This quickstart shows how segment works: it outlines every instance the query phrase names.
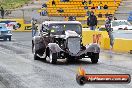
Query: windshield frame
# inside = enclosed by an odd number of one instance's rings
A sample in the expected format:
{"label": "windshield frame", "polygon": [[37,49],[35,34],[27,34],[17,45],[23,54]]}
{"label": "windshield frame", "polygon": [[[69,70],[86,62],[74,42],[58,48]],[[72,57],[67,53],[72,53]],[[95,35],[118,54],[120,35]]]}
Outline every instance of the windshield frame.
{"label": "windshield frame", "polygon": [[[52,34],[51,29],[52,31],[51,26],[58,25],[79,25],[80,27],[80,31],[77,32],[76,30],[77,34],[82,35],[82,25],[81,24],[73,23],[53,23],[49,25],[48,28],[51,34]],[[63,33],[61,34],[62,33],[59,34],[55,33],[57,34],[53,33],[53,34],[57,35],[55,34],[59,35],[63,35]],[[63,29],[62,32],[67,31]]]}
{"label": "windshield frame", "polygon": [[[122,25],[126,25],[131,26],[131,24],[127,21],[113,21],[112,23],[112,27],[121,26]],[[114,24],[115,22],[116,24],[117,25]]]}
{"label": "windshield frame", "polygon": [[0,24],[0,27],[5,29],[6,27],[6,25],[4,24]]}

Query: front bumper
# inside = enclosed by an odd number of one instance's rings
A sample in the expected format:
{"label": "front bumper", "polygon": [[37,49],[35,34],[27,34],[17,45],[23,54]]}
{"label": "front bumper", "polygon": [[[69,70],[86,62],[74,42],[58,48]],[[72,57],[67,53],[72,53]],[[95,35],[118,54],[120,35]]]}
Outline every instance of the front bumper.
{"label": "front bumper", "polygon": [[12,36],[12,34],[10,33],[2,33],[1,35],[0,33],[0,38],[4,38],[7,37],[7,38]]}

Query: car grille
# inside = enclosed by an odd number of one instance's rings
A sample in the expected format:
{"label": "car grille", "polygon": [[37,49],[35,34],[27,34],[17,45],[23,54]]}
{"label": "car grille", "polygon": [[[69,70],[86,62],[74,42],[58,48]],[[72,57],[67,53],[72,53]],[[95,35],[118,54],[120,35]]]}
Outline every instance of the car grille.
{"label": "car grille", "polygon": [[80,38],[68,38],[68,47],[69,51],[73,54],[77,54],[80,50]]}

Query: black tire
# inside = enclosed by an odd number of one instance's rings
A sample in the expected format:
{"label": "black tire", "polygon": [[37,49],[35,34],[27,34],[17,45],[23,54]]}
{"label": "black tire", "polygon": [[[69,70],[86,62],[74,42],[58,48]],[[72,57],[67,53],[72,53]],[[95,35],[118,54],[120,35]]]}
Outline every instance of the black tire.
{"label": "black tire", "polygon": [[5,40],[3,41],[7,41],[7,38],[6,37],[2,38]]}
{"label": "black tire", "polygon": [[47,55],[46,57],[46,53],[44,58],[40,58],[44,61],[46,61]]}
{"label": "black tire", "polygon": [[52,64],[56,64],[57,60],[57,53],[53,53],[49,50],[50,51],[49,54],[50,63]]}
{"label": "black tire", "polygon": [[99,57],[99,53],[93,53],[91,57],[91,61],[94,65],[95,64],[98,62]]}
{"label": "black tire", "polygon": [[11,41],[11,35],[9,38],[9,41]]}
{"label": "black tire", "polygon": [[34,60],[40,60],[40,57],[36,55],[38,54],[36,53],[34,44],[32,42],[32,52],[34,56]]}
{"label": "black tire", "polygon": [[34,56],[34,60],[40,60],[40,56],[39,58],[35,52]]}

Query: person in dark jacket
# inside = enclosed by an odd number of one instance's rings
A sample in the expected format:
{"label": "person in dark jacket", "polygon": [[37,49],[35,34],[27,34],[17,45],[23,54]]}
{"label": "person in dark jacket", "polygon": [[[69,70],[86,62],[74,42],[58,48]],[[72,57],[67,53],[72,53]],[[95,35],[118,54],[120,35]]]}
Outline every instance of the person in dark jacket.
{"label": "person in dark jacket", "polygon": [[93,11],[91,11],[91,13],[89,17],[87,19],[87,24],[90,28],[90,30],[95,30],[95,29],[97,25],[97,17],[95,16]]}
{"label": "person in dark jacket", "polygon": [[0,10],[1,12],[1,16],[3,20],[4,18],[4,16],[5,12],[2,6]]}

